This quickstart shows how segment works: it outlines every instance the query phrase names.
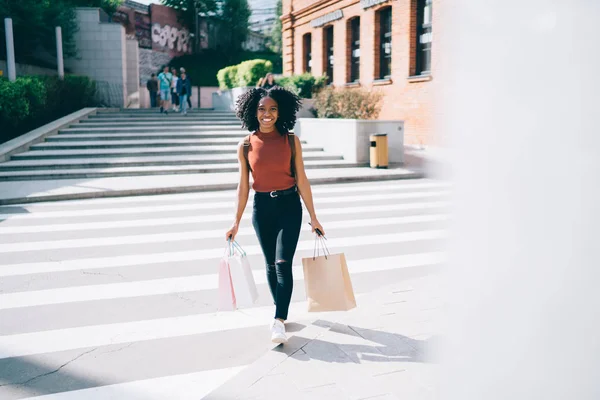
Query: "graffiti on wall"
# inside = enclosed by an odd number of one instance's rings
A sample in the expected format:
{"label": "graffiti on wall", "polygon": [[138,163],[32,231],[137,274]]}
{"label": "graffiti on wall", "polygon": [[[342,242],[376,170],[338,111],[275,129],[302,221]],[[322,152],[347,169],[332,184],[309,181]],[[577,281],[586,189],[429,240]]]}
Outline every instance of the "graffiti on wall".
{"label": "graffiti on wall", "polygon": [[166,25],[162,26],[158,23],[152,24],[152,41],[160,46],[169,48],[168,49],[182,53],[187,53],[191,52],[190,39],[190,33],[187,29],[174,27],[175,26]]}

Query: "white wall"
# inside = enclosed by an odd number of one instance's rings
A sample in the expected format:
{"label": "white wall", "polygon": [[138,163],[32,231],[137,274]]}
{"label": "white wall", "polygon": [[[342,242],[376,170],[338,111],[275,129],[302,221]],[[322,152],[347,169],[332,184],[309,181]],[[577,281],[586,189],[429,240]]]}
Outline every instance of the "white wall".
{"label": "white wall", "polygon": [[370,134],[388,134],[388,151],[389,163],[404,163],[404,121],[398,121],[361,120],[341,119],[299,118],[294,131],[298,137],[310,144],[323,147],[325,151],[336,154],[342,154],[345,160],[351,163],[366,164],[370,162]]}
{"label": "white wall", "polygon": [[126,106],[130,108],[140,108],[140,79],[139,56],[138,40],[134,39],[126,39],[126,71],[127,95],[127,101]]}
{"label": "white wall", "polygon": [[104,105],[115,107],[123,107],[127,97],[126,56],[125,33],[124,27],[115,23],[101,23],[99,8],[77,8],[77,19],[80,31],[76,34],[76,43],[78,51],[78,56],[64,61],[66,66],[75,74],[86,75],[95,80],[98,84],[99,98]]}
{"label": "white wall", "polygon": [[600,102],[600,2],[587,0],[552,1],[542,0],[484,1],[460,0],[437,2],[443,21],[433,20],[434,33],[441,22],[445,24],[439,38],[441,68],[434,78],[443,83],[443,92],[438,94],[438,129],[448,139],[452,163],[452,223],[444,312],[448,330],[442,335],[444,351],[440,400],[600,400],[600,253],[598,249],[598,228],[600,224],[600,138],[598,126],[598,106]]}

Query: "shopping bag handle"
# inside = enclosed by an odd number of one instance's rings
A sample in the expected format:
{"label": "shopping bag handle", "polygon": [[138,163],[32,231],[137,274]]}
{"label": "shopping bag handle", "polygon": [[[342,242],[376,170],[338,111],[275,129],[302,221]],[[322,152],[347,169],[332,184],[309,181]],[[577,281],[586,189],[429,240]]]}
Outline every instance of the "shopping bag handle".
{"label": "shopping bag handle", "polygon": [[[330,254],[330,253],[327,247],[324,239],[322,235],[316,235],[315,238],[315,246],[313,254],[313,261],[315,258],[320,256],[320,251],[322,245],[323,248],[323,252],[326,259],[327,259]],[[320,243],[321,246],[317,245]]]}
{"label": "shopping bag handle", "polygon": [[235,253],[236,248],[242,256],[246,256],[246,253],[237,241],[233,240],[229,237],[227,241],[228,243],[226,250],[226,255],[228,250],[229,251],[228,255],[232,257]]}

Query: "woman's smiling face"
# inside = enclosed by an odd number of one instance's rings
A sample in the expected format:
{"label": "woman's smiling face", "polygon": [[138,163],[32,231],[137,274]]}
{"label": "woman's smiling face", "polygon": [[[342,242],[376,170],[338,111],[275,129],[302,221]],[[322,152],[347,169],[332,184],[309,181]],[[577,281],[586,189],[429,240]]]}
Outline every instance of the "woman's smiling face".
{"label": "woman's smiling face", "polygon": [[266,132],[273,131],[278,117],[278,106],[277,102],[273,99],[269,97],[265,97],[259,100],[257,111],[257,117],[261,131]]}

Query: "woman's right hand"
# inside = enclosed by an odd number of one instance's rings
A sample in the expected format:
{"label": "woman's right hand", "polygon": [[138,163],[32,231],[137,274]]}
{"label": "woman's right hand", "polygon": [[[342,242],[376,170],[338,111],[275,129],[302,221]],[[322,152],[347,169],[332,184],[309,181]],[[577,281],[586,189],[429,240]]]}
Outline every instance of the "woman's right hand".
{"label": "woman's right hand", "polygon": [[235,240],[235,236],[237,235],[239,227],[237,223],[234,223],[231,228],[227,231],[226,236],[226,240],[232,239],[231,240],[231,241]]}

